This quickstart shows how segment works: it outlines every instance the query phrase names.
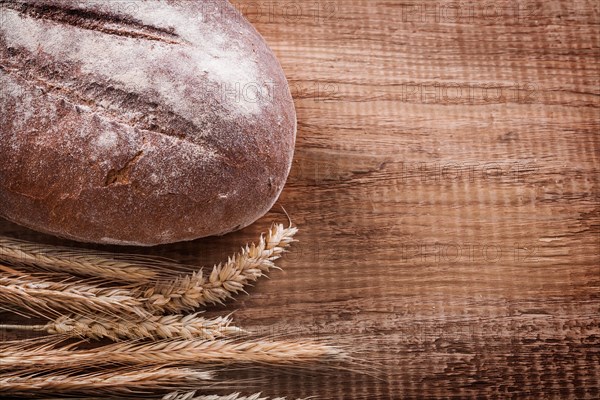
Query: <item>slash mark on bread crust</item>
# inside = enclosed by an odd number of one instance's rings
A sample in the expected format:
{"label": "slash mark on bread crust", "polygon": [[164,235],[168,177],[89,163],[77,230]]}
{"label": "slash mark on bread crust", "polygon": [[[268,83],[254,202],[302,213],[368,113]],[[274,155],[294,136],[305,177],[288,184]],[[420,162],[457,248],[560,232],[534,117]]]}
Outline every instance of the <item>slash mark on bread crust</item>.
{"label": "slash mark on bread crust", "polygon": [[25,2],[8,2],[0,1],[3,6],[33,18],[47,20],[69,25],[83,29],[91,30],[117,36],[142,39],[148,40],[159,41],[170,44],[180,44],[184,43],[177,34],[167,29],[146,25],[132,18],[128,19],[123,17],[95,11],[69,8],[65,8],[53,5],[45,4],[33,4]]}
{"label": "slash mark on bread crust", "polygon": [[130,174],[133,167],[142,157],[144,152],[141,150],[132,158],[120,169],[116,170],[112,168],[108,173],[105,182],[105,186],[116,185],[126,185],[130,183]]}

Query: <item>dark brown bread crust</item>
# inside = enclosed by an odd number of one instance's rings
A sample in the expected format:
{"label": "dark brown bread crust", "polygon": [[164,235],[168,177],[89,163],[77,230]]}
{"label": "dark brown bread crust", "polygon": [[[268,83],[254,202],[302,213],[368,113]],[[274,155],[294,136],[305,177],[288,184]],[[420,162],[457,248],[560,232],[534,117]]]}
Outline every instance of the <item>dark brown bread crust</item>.
{"label": "dark brown bread crust", "polygon": [[79,241],[113,244],[155,245],[226,233],[251,224],[270,209],[284,186],[292,160],[296,126],[294,107],[282,68],[260,35],[227,1],[124,2],[128,7],[106,7],[120,2],[91,2],[85,5],[73,0],[1,1],[4,10],[0,30],[0,216],[33,229]]}

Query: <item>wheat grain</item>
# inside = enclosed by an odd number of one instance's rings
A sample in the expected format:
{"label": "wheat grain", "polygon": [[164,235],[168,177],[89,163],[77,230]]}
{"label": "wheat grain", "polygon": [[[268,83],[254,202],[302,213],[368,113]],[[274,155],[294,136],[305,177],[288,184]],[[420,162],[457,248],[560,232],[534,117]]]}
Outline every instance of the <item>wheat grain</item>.
{"label": "wheat grain", "polygon": [[50,349],[46,346],[41,350],[35,347],[26,347],[11,345],[0,345],[0,364],[6,367],[19,368],[29,367],[34,368],[49,366],[56,368],[71,366],[83,367],[104,364],[133,365],[137,364],[148,365],[191,365],[205,363],[253,363],[280,364],[329,360],[344,360],[346,356],[342,351],[334,347],[314,342],[302,341],[277,341],[251,340],[236,342],[225,340],[204,341],[200,340],[166,340],[157,342],[130,342],[116,343],[92,349],[76,350],[58,348]]}
{"label": "wheat grain", "polygon": [[140,296],[148,300],[146,306],[154,312],[168,311],[177,312],[194,309],[208,303],[221,303],[226,299],[243,290],[247,284],[257,279],[274,267],[273,261],[279,258],[293,240],[293,236],[297,233],[297,228],[285,228],[280,224],[274,224],[265,236],[261,235],[258,245],[253,244],[242,249],[240,253],[228,259],[226,263],[215,266],[207,279],[201,270],[168,282],[163,282],[143,290]]}
{"label": "wheat grain", "polygon": [[67,281],[59,282],[44,281],[28,275],[15,276],[8,274],[0,273],[0,307],[7,304],[26,309],[37,314],[45,317],[49,314],[54,316],[60,315],[59,310],[82,314],[89,313],[97,313],[117,315],[136,315],[140,317],[148,317],[149,313],[143,308],[143,300],[132,297],[132,293],[128,290],[120,288],[103,288],[90,284],[80,282],[76,283]]}
{"label": "wheat grain", "polygon": [[[163,396],[162,400],[269,400],[269,398],[265,397],[261,397],[261,393],[257,393],[252,395],[247,396],[243,396],[239,393],[235,393],[228,395],[223,396],[217,395],[202,395],[196,396],[196,391],[184,393],[176,392],[170,393],[164,396]],[[285,397],[279,397],[271,399],[272,400],[285,400]]]}
{"label": "wheat grain", "polygon": [[[117,313],[119,309],[125,308],[140,315],[148,315],[141,310],[142,303],[150,312],[157,313],[187,311],[209,303],[221,303],[226,299],[243,290],[245,285],[257,279],[274,267],[273,261],[280,257],[292,241],[297,228],[285,228],[280,223],[272,226],[265,238],[262,234],[257,245],[253,244],[242,249],[240,253],[228,259],[227,263],[214,266],[210,275],[205,277],[202,270],[166,282],[162,281],[145,289],[118,288],[114,289],[98,288],[90,284],[64,282],[60,283],[38,282],[32,283],[28,281],[35,279],[30,275],[0,277],[0,300],[10,304],[28,307],[30,311],[40,307],[46,312],[53,312],[52,307],[62,310],[81,312],[89,311],[102,312],[102,308],[98,308],[99,302],[104,302],[104,312]],[[59,257],[47,259],[35,254],[32,248],[28,248],[28,255],[14,253],[13,258],[25,263],[25,259],[43,264],[48,268],[55,268],[65,261]],[[86,257],[88,263],[72,264],[71,267],[81,272],[89,266],[104,279],[116,279],[116,268],[106,268],[108,264],[101,266],[91,266],[92,260]],[[82,301],[74,310],[70,308],[76,305],[78,297],[88,297],[88,301]],[[120,302],[110,302],[114,298],[118,298]],[[24,294],[22,299],[18,294],[19,290]],[[57,298],[61,301],[52,301]]]}
{"label": "wheat grain", "polygon": [[49,393],[90,393],[94,394],[115,393],[138,393],[153,390],[183,388],[191,389],[196,388],[201,384],[214,378],[211,372],[182,368],[159,368],[157,369],[133,370],[113,370],[106,372],[84,373],[58,373],[54,371],[47,371],[43,373],[8,373],[0,374],[0,393],[9,393],[13,395],[25,395]]}
{"label": "wheat grain", "polygon": [[199,318],[197,314],[181,315],[151,316],[138,322],[117,321],[98,321],[88,317],[71,318],[63,317],[47,327],[49,333],[73,335],[98,339],[106,337],[116,341],[122,339],[143,339],[148,338],[156,340],[177,338],[214,340],[218,338],[236,335],[245,332],[241,329],[230,325],[231,321],[230,317],[218,317],[214,319]]}
{"label": "wheat grain", "polygon": [[212,319],[201,318],[196,313],[188,315],[177,315],[153,316],[135,321],[116,320],[105,317],[69,316],[61,316],[57,319],[44,325],[0,325],[0,329],[10,329],[46,332],[52,334],[59,334],[72,337],[80,337],[96,339],[107,338],[117,341],[125,339],[169,339],[176,338],[213,340],[220,338],[241,334],[245,331],[232,325],[230,317],[219,317]]}
{"label": "wheat grain", "polygon": [[159,272],[148,265],[165,267],[165,261],[158,259],[154,260],[143,257],[128,255],[117,255],[93,250],[75,249],[37,244],[0,236],[0,260],[16,265],[27,266],[34,266],[44,270],[72,273],[76,275],[96,277],[131,283],[138,285],[156,279]]}

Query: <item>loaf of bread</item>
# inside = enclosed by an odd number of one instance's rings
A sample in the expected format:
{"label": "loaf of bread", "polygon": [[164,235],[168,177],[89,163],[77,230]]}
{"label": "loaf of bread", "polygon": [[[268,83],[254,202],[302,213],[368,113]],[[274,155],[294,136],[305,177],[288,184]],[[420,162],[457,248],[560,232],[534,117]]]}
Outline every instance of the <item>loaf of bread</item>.
{"label": "loaf of bread", "polygon": [[224,234],[251,224],[272,208],[284,185],[291,165],[296,135],[296,115],[289,88],[281,66],[259,33],[225,0],[183,0],[116,2],[65,0],[3,0],[0,27],[0,216],[23,226],[73,240],[96,243],[149,246]]}

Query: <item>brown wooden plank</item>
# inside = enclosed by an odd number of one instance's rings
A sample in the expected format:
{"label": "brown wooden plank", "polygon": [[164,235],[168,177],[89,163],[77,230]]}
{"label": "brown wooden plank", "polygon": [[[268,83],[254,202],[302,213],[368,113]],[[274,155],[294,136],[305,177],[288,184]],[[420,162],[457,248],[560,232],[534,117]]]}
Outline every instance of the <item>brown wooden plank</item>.
{"label": "brown wooden plank", "polygon": [[[454,21],[452,3],[358,0],[274,2],[245,0],[234,2],[262,33],[278,55],[292,85],[298,113],[298,144],[293,170],[280,201],[300,229],[299,242],[280,264],[283,268],[226,307],[213,307],[215,312],[235,311],[238,324],[265,334],[328,338],[355,351],[375,376],[346,372],[269,371],[263,393],[293,397],[316,395],[321,399],[376,399],[472,397],[519,398],[600,398],[600,226],[599,203],[600,45],[599,4],[592,0],[473,3],[464,11],[467,16]],[[248,229],[227,236],[139,251],[199,264],[217,262],[268,227],[272,220],[286,221],[279,207]],[[51,243],[62,243],[2,221],[0,233]],[[490,5],[504,14],[492,18]]]}

